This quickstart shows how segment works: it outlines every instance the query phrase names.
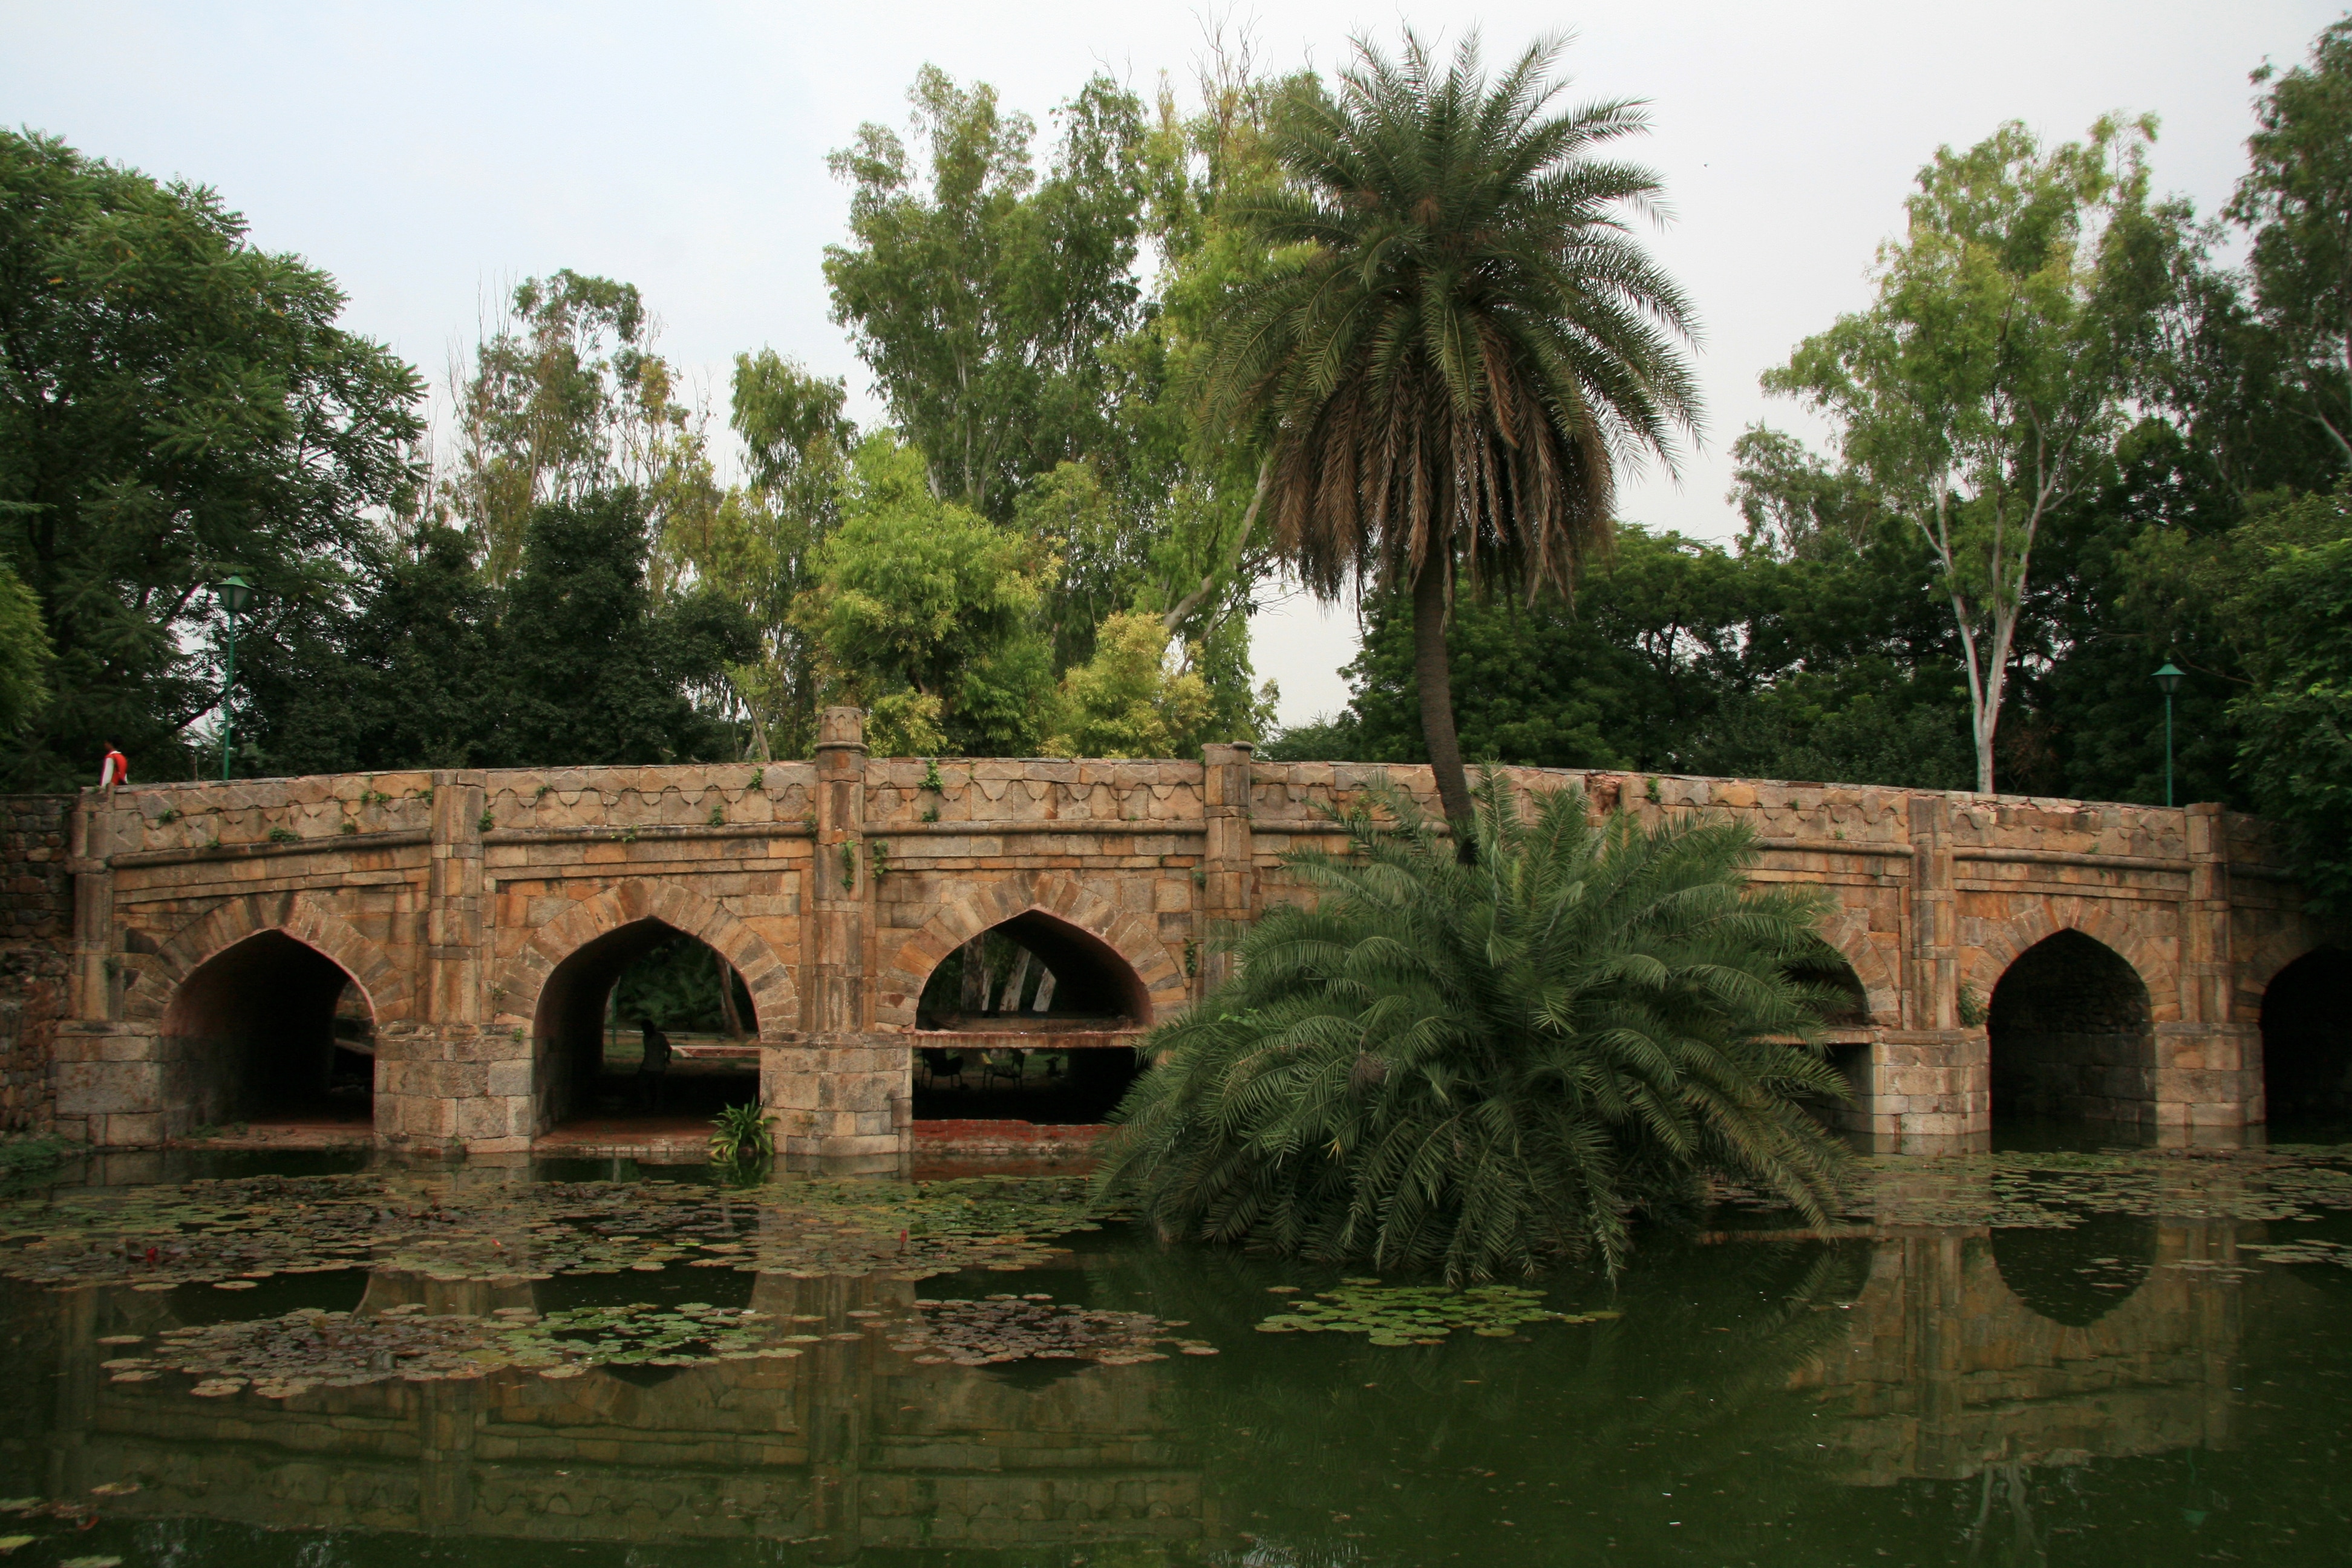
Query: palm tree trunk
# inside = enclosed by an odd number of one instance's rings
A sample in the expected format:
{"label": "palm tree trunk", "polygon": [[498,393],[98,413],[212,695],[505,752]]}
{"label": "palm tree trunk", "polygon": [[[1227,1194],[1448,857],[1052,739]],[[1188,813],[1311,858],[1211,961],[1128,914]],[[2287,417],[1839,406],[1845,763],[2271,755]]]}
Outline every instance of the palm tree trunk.
{"label": "palm tree trunk", "polygon": [[1422,726],[1444,813],[1455,828],[1457,852],[1465,865],[1475,854],[1470,831],[1472,810],[1451,701],[1449,658],[1445,641],[1446,564],[1442,549],[1433,549],[1416,576],[1412,593],[1416,683]]}

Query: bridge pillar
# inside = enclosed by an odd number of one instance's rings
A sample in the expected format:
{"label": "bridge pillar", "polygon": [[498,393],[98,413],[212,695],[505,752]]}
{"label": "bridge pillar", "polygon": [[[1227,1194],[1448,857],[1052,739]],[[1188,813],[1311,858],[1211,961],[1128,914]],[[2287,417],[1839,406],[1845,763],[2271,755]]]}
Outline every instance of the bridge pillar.
{"label": "bridge pillar", "polygon": [[762,1101],[780,1117],[782,1151],[791,1161],[821,1163],[830,1170],[891,1166],[912,1146],[910,1052],[898,1036],[874,1033],[869,986],[872,879],[865,833],[866,747],[861,709],[832,706],[821,713],[814,776],[815,846],[806,917],[803,1029],[779,1035],[762,1049]]}
{"label": "bridge pillar", "polygon": [[119,944],[111,856],[129,846],[118,839],[114,803],[101,792],[85,789],[76,803],[68,830],[68,858],[74,892],[68,1017],[58,1026],[50,1067],[56,1131],[68,1138],[106,1146],[161,1143],[170,1131],[160,1027],[124,1019],[125,957]]}
{"label": "bridge pillar", "polygon": [[1963,1023],[1958,986],[1959,946],[1950,796],[1937,795],[1909,797],[1906,826],[1913,854],[1906,921],[1899,1027],[1880,1030],[1869,1047],[1868,1067],[1855,1077],[1855,1102],[1849,1121],[1891,1149],[1900,1149],[1919,1141],[1984,1138],[1990,1131],[1990,1056],[1982,1026]]}
{"label": "bridge pillar", "polygon": [[530,1040],[522,1031],[487,1026],[484,1013],[485,910],[487,898],[481,822],[487,797],[486,776],[478,771],[442,770],[430,774],[429,838],[418,933],[422,963],[414,1019],[377,1030],[375,1121],[379,1141],[394,1145],[465,1149],[483,1152],[524,1151],[536,1129]]}
{"label": "bridge pillar", "polygon": [[2155,1119],[2159,1131],[2185,1134],[2195,1129],[2241,1127],[2266,1120],[2261,1040],[2256,1024],[2234,1017],[2231,868],[2221,805],[2202,802],[2184,808],[2189,866],[2189,889],[2180,906],[2179,1022],[2156,1025]]}
{"label": "bridge pillar", "polygon": [[1201,945],[1194,994],[1201,996],[1225,978],[1232,956],[1221,951],[1213,937],[1219,923],[1245,921],[1254,912],[1255,874],[1251,805],[1253,746],[1246,742],[1203,746],[1205,838],[1202,865],[1204,886],[1203,913],[1209,928]]}

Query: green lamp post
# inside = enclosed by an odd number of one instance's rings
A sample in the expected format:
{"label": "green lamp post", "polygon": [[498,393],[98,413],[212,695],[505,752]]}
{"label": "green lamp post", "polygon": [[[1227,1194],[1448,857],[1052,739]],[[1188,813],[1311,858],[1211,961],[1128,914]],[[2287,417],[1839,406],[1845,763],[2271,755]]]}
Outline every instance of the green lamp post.
{"label": "green lamp post", "polygon": [[2165,803],[2168,807],[2174,806],[2174,697],[2186,673],[2168,660],[2151,676],[2165,697]]}
{"label": "green lamp post", "polygon": [[255,592],[241,575],[230,574],[215,586],[215,597],[226,614],[227,628],[226,668],[221,700],[223,750],[221,777],[224,782],[229,780],[233,752],[233,721],[229,701],[236,677],[236,637],[237,617],[249,606]]}

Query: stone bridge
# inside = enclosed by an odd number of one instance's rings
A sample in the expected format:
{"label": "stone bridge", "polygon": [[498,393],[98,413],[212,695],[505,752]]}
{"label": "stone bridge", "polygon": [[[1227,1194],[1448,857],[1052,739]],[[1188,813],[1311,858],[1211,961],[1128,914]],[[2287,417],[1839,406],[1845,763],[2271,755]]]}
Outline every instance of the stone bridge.
{"label": "stone bridge", "polygon": [[[56,1125],[102,1145],[152,1145],[246,1113],[268,1080],[356,1014],[373,1056],[373,1125],[382,1144],[519,1152],[584,1109],[620,969],[674,932],[699,938],[731,965],[751,1006],[761,1093],[793,1155],[888,1163],[910,1148],[919,1048],[1049,1043],[1099,1062],[1197,998],[1218,974],[1215,928],[1296,893],[1285,853],[1339,842],[1329,816],[1377,776],[1433,799],[1426,768],[1255,762],[1247,745],[1207,746],[1201,761],[893,760],[867,756],[856,710],[828,710],[814,763],[387,773],[147,786],[80,796],[69,829],[74,910],[69,993],[52,1066]],[[1832,1034],[1855,1092],[1851,1125],[1894,1137],[1982,1133],[1997,1107],[2134,1121],[2180,1135],[2263,1121],[2267,1087],[2341,1107],[2347,970],[2255,821],[2204,805],[2179,809],[1818,784],[1511,769],[1525,786],[1582,785],[1595,808],[1748,822],[1761,844],[1760,879],[1819,883],[1832,895],[1823,975],[1851,998]],[[934,983],[948,955],[992,930],[1035,958],[1055,982],[1044,1016],[979,1009]]]}

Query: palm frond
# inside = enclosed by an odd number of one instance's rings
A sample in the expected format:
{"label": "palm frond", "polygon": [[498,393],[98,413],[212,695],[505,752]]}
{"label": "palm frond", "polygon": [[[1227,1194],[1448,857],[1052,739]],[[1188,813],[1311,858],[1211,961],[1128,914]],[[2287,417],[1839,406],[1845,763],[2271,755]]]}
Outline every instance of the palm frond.
{"label": "palm frond", "polygon": [[1843,1085],[1817,1042],[1832,994],[1797,976],[1819,950],[1820,901],[1805,891],[1748,885],[1755,847],[1744,828],[1711,823],[1643,826],[1623,814],[1595,822],[1579,789],[1524,795],[1489,768],[1474,793],[1476,861],[1464,865],[1404,795],[1383,789],[1348,822],[1352,853],[1300,852],[1288,864],[1317,901],[1275,907],[1231,937],[1237,972],[1193,1013],[1155,1032],[1147,1071],[1119,1110],[1099,1182],[1166,1234],[1443,1271],[1457,1282],[1590,1255],[1617,1268],[1639,1211],[1690,1202],[1714,1173],[1769,1190],[1817,1220],[1832,1194],[1841,1150],[1792,1097],[1839,1097]]}

